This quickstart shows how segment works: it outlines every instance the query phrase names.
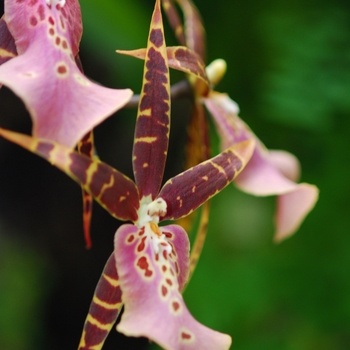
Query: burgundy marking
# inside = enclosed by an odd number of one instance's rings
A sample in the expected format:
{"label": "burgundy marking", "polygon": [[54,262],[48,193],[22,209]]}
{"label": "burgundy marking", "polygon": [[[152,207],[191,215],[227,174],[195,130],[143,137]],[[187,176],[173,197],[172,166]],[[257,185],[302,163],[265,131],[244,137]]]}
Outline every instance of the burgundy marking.
{"label": "burgundy marking", "polygon": [[164,230],[163,234],[169,239],[172,239],[173,238],[173,234],[170,232],[165,232]]}
{"label": "burgundy marking", "polygon": [[161,291],[164,298],[168,293],[168,290],[166,286],[162,285]]}
{"label": "burgundy marking", "polygon": [[[56,37],[56,40],[55,41],[56,45],[59,45],[61,41],[60,37]],[[83,153],[83,152],[82,151],[82,153]]]}
{"label": "burgundy marking", "polygon": [[187,340],[192,338],[192,336],[190,334],[183,332],[181,334],[182,339]]}
{"label": "burgundy marking", "polygon": [[52,28],[49,29],[49,33],[52,37],[55,33],[55,30]]}
{"label": "burgundy marking", "polygon": [[147,261],[146,257],[143,256],[138,259],[137,266],[139,266],[141,270],[144,270],[145,276],[148,277],[152,276],[153,272],[152,271],[148,269],[149,265]]}
{"label": "burgundy marking", "polygon": [[163,250],[163,255],[164,259],[168,260],[166,259],[168,259],[167,255],[167,251],[165,250]]}
{"label": "burgundy marking", "polygon": [[155,260],[158,261],[159,261],[159,254],[156,254],[155,256]]}
{"label": "burgundy marking", "polygon": [[54,19],[50,16],[49,19],[49,23],[52,25],[56,24],[55,23]]}
{"label": "burgundy marking", "polygon": [[174,270],[171,268],[170,267],[170,272],[172,276],[175,276]]}
{"label": "burgundy marking", "polygon": [[134,235],[130,235],[128,239],[127,240],[128,243],[132,243],[134,241],[135,237]]}
{"label": "burgundy marking", "polygon": [[141,236],[145,233],[145,227],[142,227],[139,232],[138,235]]}
{"label": "burgundy marking", "polygon": [[63,30],[65,29],[65,24],[63,19],[61,15],[60,18],[60,23]]}
{"label": "burgundy marking", "polygon": [[177,302],[173,302],[172,305],[175,312],[180,308],[180,304]]}
{"label": "burgundy marking", "polygon": [[43,5],[40,5],[38,8],[38,12],[40,19],[40,20],[44,20],[45,18],[45,9]]}
{"label": "burgundy marking", "polygon": [[142,252],[145,248],[145,241],[147,237],[148,236],[144,236],[141,240],[140,244],[138,245],[137,250],[138,252]]}
{"label": "burgundy marking", "polygon": [[58,66],[57,71],[59,74],[63,74],[67,73],[67,68],[65,66],[61,65],[62,66]]}
{"label": "burgundy marking", "polygon": [[36,18],[37,17],[32,16],[31,18],[30,16],[30,21],[29,21],[32,26],[36,26],[38,22]]}
{"label": "burgundy marking", "polygon": [[81,184],[86,184],[87,178],[87,174],[86,172],[92,163],[93,162],[89,159],[75,153],[71,153],[70,156],[69,156],[72,162],[70,166],[70,170],[78,179]]}
{"label": "burgundy marking", "polygon": [[179,267],[177,262],[175,262],[175,269],[178,276],[180,272]]}
{"label": "burgundy marking", "polygon": [[167,268],[165,265],[162,265],[162,271],[165,272],[166,272]]}
{"label": "burgundy marking", "polygon": [[29,2],[29,6],[33,6],[39,1],[37,0],[32,0]]}
{"label": "burgundy marking", "polygon": [[150,34],[150,41],[158,48],[163,45],[163,34],[161,30],[162,29],[153,29]]}
{"label": "burgundy marking", "polygon": [[54,145],[53,145],[49,143],[43,142],[39,142],[36,148],[36,151],[41,155],[46,158],[49,158],[50,156],[50,152],[54,149]]}
{"label": "burgundy marking", "polygon": [[167,278],[166,281],[166,283],[170,286],[174,285],[173,284],[171,280]]}

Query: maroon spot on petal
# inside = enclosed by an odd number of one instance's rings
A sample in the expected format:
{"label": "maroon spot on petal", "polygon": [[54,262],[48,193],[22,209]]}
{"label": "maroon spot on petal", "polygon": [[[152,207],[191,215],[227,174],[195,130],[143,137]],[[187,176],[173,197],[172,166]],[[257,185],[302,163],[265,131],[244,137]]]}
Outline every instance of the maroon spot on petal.
{"label": "maroon spot on petal", "polygon": [[162,265],[162,271],[165,272],[166,272],[167,268],[165,265]]}
{"label": "maroon spot on petal", "polygon": [[36,26],[38,22],[36,18],[37,17],[31,16],[29,21],[30,23],[30,25],[35,26]]}
{"label": "maroon spot on petal", "polygon": [[146,257],[143,256],[138,259],[137,265],[140,269],[145,271],[144,273],[146,277],[148,277],[152,276],[153,272],[152,271],[148,269],[149,265],[147,261]]}
{"label": "maroon spot on petal", "polygon": [[163,250],[163,255],[164,259],[168,260],[166,259],[168,259],[167,255],[167,251],[165,250]]}
{"label": "maroon spot on petal", "polygon": [[168,290],[167,287],[162,285],[161,292],[164,297],[168,294]]}
{"label": "maroon spot on petal", "polygon": [[180,307],[180,304],[177,302],[172,302],[172,306],[174,311],[176,312]]}
{"label": "maroon spot on petal", "polygon": [[179,267],[177,262],[175,262],[175,269],[178,276],[179,274],[180,270],[179,272]]}
{"label": "maroon spot on petal", "polygon": [[61,65],[57,67],[57,71],[59,74],[63,74],[67,73],[67,69],[66,66],[62,65]]}
{"label": "maroon spot on petal", "polygon": [[171,280],[167,278],[166,281],[166,283],[170,286],[174,285],[173,284]]}
{"label": "maroon spot on petal", "polygon": [[59,45],[61,41],[60,37],[57,36],[55,41],[56,45]]}
{"label": "maroon spot on petal", "polygon": [[49,29],[49,33],[52,37],[55,33],[55,30],[52,28]]}
{"label": "maroon spot on petal", "polygon": [[25,1],[26,0],[18,0],[15,2],[20,3],[21,3]]}
{"label": "maroon spot on petal", "polygon": [[40,5],[38,8],[38,12],[40,19],[40,20],[44,20],[45,18],[45,9],[43,5]]}
{"label": "maroon spot on petal", "polygon": [[189,334],[185,332],[181,332],[181,338],[185,340],[188,340],[192,338],[193,337]]}
{"label": "maroon spot on petal", "polygon": [[67,14],[64,7],[61,9],[62,16],[63,15],[66,19],[67,15]]}
{"label": "maroon spot on petal", "polygon": [[159,244],[166,247],[167,245],[167,243],[163,242],[162,242]]}
{"label": "maroon spot on petal", "polygon": [[135,237],[134,235],[130,235],[127,240],[128,243],[132,243],[134,241]]}
{"label": "maroon spot on petal", "polygon": [[161,46],[163,43],[163,35],[161,29],[155,29],[151,31],[150,36],[150,40],[157,48]]}
{"label": "maroon spot on petal", "polygon": [[29,6],[33,6],[39,1],[37,0],[32,0],[28,3]]}
{"label": "maroon spot on petal", "polygon": [[170,267],[170,272],[172,276],[175,276],[174,270],[171,268]]}
{"label": "maroon spot on petal", "polygon": [[155,260],[158,261],[159,261],[159,254],[156,254],[155,256]]}
{"label": "maroon spot on petal", "polygon": [[63,40],[62,43],[62,47],[65,49],[69,48],[68,47],[66,40]]}
{"label": "maroon spot on petal", "polygon": [[145,233],[145,227],[142,227],[139,232],[138,235],[141,236]]}
{"label": "maroon spot on petal", "polygon": [[62,16],[60,16],[60,23],[63,30],[65,29],[65,25],[64,20]]}
{"label": "maroon spot on petal", "polygon": [[137,247],[137,251],[140,252],[142,252],[145,248],[145,241],[147,237],[146,236],[142,238],[140,243]]}
{"label": "maroon spot on petal", "polygon": [[55,24],[55,21],[54,20],[50,15],[49,19],[48,19],[50,24],[53,25]]}
{"label": "maroon spot on petal", "polygon": [[166,237],[171,239],[172,237],[173,239],[173,234],[170,232],[163,232],[163,233]]}

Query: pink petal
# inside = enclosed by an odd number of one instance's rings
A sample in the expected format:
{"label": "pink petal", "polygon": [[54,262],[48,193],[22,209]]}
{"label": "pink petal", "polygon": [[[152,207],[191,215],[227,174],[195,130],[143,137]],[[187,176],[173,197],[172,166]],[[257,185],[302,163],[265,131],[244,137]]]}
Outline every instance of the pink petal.
{"label": "pink petal", "polygon": [[78,2],[74,0],[68,0],[64,7],[46,5],[46,0],[26,0],[22,1],[5,1],[5,16],[9,29],[15,40],[20,55],[0,66],[0,82],[7,86],[23,100],[31,115],[33,122],[33,136],[48,139],[72,147],[90,130],[128,102],[132,94],[131,90],[115,90],[102,87],[90,81],[83,76],[76,65],[74,58],[78,51],[78,46],[81,34],[81,16]]}
{"label": "pink petal", "polygon": [[213,350],[228,349],[231,343],[230,337],[212,330],[198,323],[191,315],[187,309],[179,291],[187,278],[189,259],[189,244],[186,232],[179,226],[175,225],[160,227],[162,236],[172,249],[171,253],[167,255],[165,246],[160,245],[157,254],[154,245],[156,235],[149,223],[140,229],[133,225],[124,225],[118,229],[115,238],[115,255],[125,307],[125,310],[117,330],[129,336],[144,336],[156,342],[165,349],[194,349]]}
{"label": "pink petal", "polygon": [[221,137],[222,144],[222,148],[252,137],[256,139],[256,146],[253,155],[245,168],[237,177],[235,181],[236,186],[246,192],[258,196],[278,195],[278,204],[276,218],[276,227],[275,240],[280,241],[293,234],[299,227],[301,223],[317,202],[318,196],[318,191],[317,187],[306,183],[298,184],[294,182],[299,178],[300,168],[298,160],[288,152],[282,151],[268,151],[265,147],[244,122],[237,116],[238,110],[235,104],[227,95],[214,92],[210,94],[209,98],[204,100],[207,107],[213,117]]}

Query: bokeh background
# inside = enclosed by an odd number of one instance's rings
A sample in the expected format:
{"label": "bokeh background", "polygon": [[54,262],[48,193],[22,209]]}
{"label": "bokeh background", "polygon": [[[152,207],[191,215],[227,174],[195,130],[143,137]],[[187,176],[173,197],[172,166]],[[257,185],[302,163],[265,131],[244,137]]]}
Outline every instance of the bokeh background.
{"label": "bokeh background", "polygon": [[[228,93],[240,105],[242,117],[269,148],[288,150],[298,157],[302,166],[302,181],[316,184],[320,189],[320,201],[293,237],[278,245],[273,243],[275,198],[257,198],[241,193],[231,185],[213,199],[208,238],[196,271],[184,295],[188,307],[194,316],[205,325],[230,334],[233,339],[233,350],[345,350],[350,348],[350,236],[349,228],[350,188],[349,184],[350,110],[350,2],[342,0],[266,1],[198,0],[197,5],[202,14],[207,32],[208,48],[207,61],[222,57],[228,62],[228,72],[216,90]],[[92,225],[93,248],[88,252],[84,247],[81,217],[81,189],[62,173],[41,159],[4,140],[0,142],[0,350],[27,350],[38,349],[67,350],[77,348],[83,324],[96,283],[113,246],[113,235],[120,224],[95,204]],[[100,83],[113,88],[131,87],[136,93],[140,92],[143,62],[117,55],[114,49],[132,49],[146,46],[149,21],[154,4],[153,0],[80,0],[85,30],[81,46],[81,57],[86,74]],[[110,118],[96,129],[96,146],[101,158],[132,177],[131,156],[135,110],[123,110]],[[182,99],[173,102],[172,134],[165,179],[181,171],[184,157],[185,126],[189,118],[190,100]],[[31,122],[22,102],[7,89],[3,87],[0,91],[0,126],[30,134]],[[156,349],[145,339],[126,338],[113,330],[107,340],[104,349]],[[177,44],[171,32],[166,26],[167,43]],[[176,72],[172,74],[173,83],[183,79],[183,75]],[[45,53],[38,52],[38,59],[44,59]]]}

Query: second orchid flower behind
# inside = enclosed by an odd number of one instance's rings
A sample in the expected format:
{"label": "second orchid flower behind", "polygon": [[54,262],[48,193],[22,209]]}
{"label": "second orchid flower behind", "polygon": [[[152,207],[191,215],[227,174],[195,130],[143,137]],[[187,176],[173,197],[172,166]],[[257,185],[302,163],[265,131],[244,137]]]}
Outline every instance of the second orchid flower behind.
{"label": "second orchid flower behind", "polygon": [[22,99],[31,116],[33,124],[33,136],[54,141],[73,148],[83,137],[89,131],[127,103],[132,95],[132,91],[128,89],[120,90],[105,88],[87,79],[81,72],[76,62],[82,33],[81,11],[78,0],[25,0],[19,1],[5,0],[5,7],[4,16],[0,21],[0,83],[6,86]]}
{"label": "second orchid flower behind", "polygon": [[163,220],[176,220],[188,215],[228,185],[245,167],[252,155],[254,148],[254,140],[246,140],[230,147],[215,157],[203,162],[172,178],[161,187],[168,147],[170,124],[170,87],[168,61],[159,0],[157,0],[153,14],[146,52],[143,83],[136,124],[133,154],[133,165],[135,182],[107,164],[80,154],[61,144],[0,129],[0,135],[45,158],[79,183],[114,217],[134,223],[121,226],[115,234],[114,252],[108,261],[97,287],[84,327],[79,349],[100,350],[123,305],[125,311],[116,329],[129,336],[144,336],[170,350],[190,349],[219,350],[228,350],[231,343],[230,336],[211,330],[195,320],[187,309],[181,293],[189,275],[189,242],[187,234],[183,228],[177,225],[159,226]]}

